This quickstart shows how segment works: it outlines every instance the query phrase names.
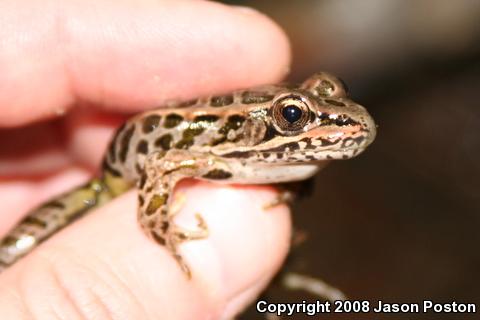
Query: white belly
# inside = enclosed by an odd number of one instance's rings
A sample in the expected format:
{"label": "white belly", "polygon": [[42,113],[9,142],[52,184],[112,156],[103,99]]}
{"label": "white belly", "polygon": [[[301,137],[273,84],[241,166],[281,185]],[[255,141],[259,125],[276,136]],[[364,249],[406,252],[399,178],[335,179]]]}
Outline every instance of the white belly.
{"label": "white belly", "polygon": [[282,165],[274,166],[270,164],[266,165],[247,166],[243,166],[240,164],[233,164],[234,168],[232,168],[235,173],[230,182],[246,184],[263,184],[287,182],[307,179],[316,174],[327,162],[321,162],[323,163],[295,165]]}

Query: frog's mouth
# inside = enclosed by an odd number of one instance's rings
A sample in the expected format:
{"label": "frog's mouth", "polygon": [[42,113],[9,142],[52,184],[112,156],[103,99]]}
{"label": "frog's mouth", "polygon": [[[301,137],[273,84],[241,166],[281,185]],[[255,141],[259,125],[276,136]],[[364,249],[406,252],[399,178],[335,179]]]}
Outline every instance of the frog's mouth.
{"label": "frog's mouth", "polygon": [[319,137],[314,138],[306,137],[296,142],[288,142],[272,148],[260,148],[254,151],[260,154],[280,154],[289,156],[298,154],[302,154],[304,155],[309,154],[311,155],[320,153],[337,153],[358,152],[359,149],[365,149],[369,143],[367,135],[350,136],[352,137],[330,139]]}
{"label": "frog's mouth", "polygon": [[312,162],[339,159],[349,159],[363,152],[372,140],[365,134],[355,136],[330,139],[319,137],[305,137],[297,141],[285,141],[285,143],[275,146],[271,146],[262,145],[255,148],[249,147],[237,148],[237,150],[220,154],[220,156],[227,158],[249,159],[256,161],[283,164],[287,165],[297,163]]}
{"label": "frog's mouth", "polygon": [[341,160],[353,158],[362,153],[367,148],[364,146],[354,146],[356,147],[342,148],[327,148],[311,152],[313,151],[280,152],[257,152],[257,158],[264,159],[276,162],[279,165],[283,165],[288,166],[288,165],[323,162],[330,160]]}

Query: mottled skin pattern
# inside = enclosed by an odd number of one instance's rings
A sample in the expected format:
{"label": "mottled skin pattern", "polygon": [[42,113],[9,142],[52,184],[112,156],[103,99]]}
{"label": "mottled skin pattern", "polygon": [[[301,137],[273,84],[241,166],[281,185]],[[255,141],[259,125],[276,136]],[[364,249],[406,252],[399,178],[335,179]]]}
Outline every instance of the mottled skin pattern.
{"label": "mottled skin pattern", "polygon": [[284,85],[271,85],[190,101],[143,113],[131,118],[118,130],[111,143],[104,159],[101,175],[87,184],[49,202],[31,213],[3,239],[0,245],[0,269],[9,266],[44,240],[89,210],[106,202],[136,185],[139,189],[138,200],[138,221],[145,233],[156,242],[166,247],[178,262],[185,273],[190,277],[190,269],[177,251],[179,244],[188,240],[204,238],[208,233],[207,227],[199,214],[197,230],[184,230],[175,224],[172,191],[179,180],[189,177],[225,183],[245,183],[256,184],[290,182],[309,178],[330,159],[347,159],[358,155],[374,140],[376,129],[374,122],[365,109],[348,98],[345,88],[338,79],[326,73],[317,73],[298,86]]}

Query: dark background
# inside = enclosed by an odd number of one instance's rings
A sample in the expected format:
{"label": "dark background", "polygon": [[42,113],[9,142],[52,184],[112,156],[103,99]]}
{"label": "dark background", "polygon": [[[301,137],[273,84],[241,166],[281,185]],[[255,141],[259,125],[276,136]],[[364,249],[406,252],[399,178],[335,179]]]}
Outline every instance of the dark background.
{"label": "dark background", "polygon": [[[320,278],[341,290],[351,299],[385,300],[392,302],[421,302],[424,298],[440,302],[473,302],[480,306],[478,270],[480,266],[479,240],[480,210],[480,1],[327,0],[277,1],[225,1],[231,3],[255,7],[273,18],[289,34],[293,50],[293,65],[289,81],[301,81],[316,71],[324,70],[340,76],[349,86],[352,98],[367,107],[379,126],[377,139],[364,154],[354,160],[334,162],[316,177],[314,193],[294,208],[294,223],[307,234],[307,239],[295,249],[289,260],[287,269]],[[274,285],[264,295],[269,301],[296,302],[312,298],[304,293],[292,293]],[[409,319],[473,319],[479,316],[478,315],[412,314],[403,316]],[[351,315],[325,315],[329,319],[398,319],[400,315]],[[251,310],[243,319],[258,319],[259,315]]]}

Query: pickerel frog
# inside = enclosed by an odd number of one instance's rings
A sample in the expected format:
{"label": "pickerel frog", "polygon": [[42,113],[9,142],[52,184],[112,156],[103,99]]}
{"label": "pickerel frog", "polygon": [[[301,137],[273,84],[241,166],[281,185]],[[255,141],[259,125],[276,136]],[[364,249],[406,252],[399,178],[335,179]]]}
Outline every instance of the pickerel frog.
{"label": "pickerel frog", "polygon": [[222,183],[265,184],[303,180],[312,176],[329,160],[351,158],[361,153],[375,139],[376,127],[371,117],[363,107],[349,99],[346,89],[340,80],[327,73],[317,73],[299,85],[270,85],[179,103],[139,114],[130,119],[116,132],[105,155],[100,175],[84,185],[60,196],[32,211],[0,243],[0,270],[6,268],[45,240],[80,216],[132,188],[138,188],[138,222],[147,236],[160,245],[165,246],[179,264],[188,277],[192,272],[177,250],[182,242],[207,237],[207,224],[197,214],[198,226],[197,230],[186,230],[175,224],[172,193],[176,184],[184,178],[194,178]]}

